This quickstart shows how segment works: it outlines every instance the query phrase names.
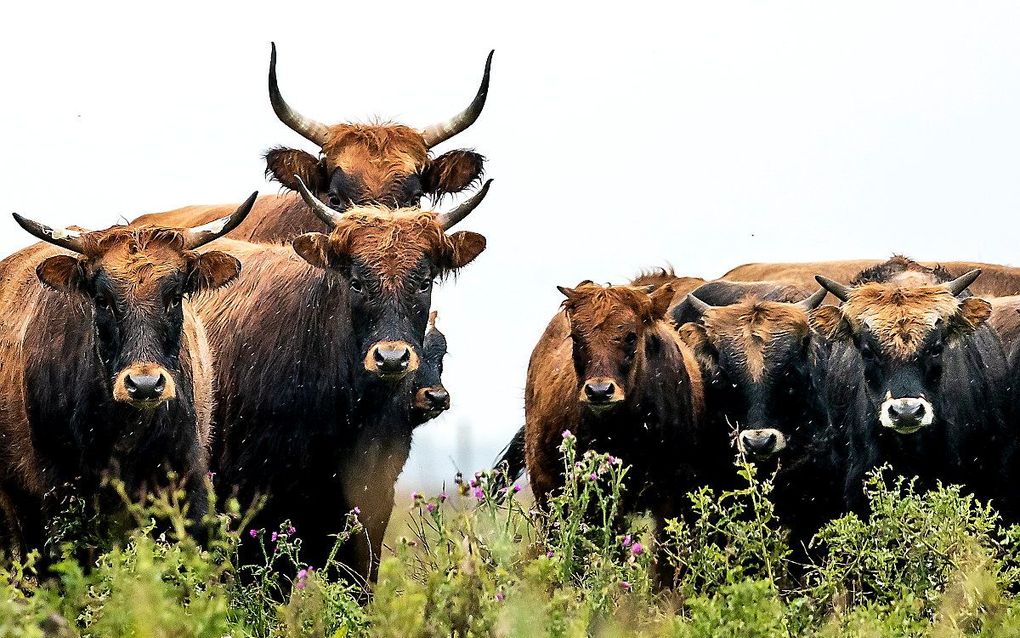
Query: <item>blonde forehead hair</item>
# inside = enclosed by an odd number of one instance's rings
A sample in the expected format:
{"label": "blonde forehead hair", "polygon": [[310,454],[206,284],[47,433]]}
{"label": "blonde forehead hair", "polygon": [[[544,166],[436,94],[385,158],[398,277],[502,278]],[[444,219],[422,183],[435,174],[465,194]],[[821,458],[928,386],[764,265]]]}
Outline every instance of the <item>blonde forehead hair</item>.
{"label": "blonde forehead hair", "polygon": [[340,167],[347,171],[355,171],[364,181],[370,192],[376,193],[398,175],[413,173],[422,167],[428,159],[428,148],[421,133],[412,128],[397,124],[352,124],[336,124],[330,127],[328,137],[321,147],[322,156],[330,168]]}
{"label": "blonde forehead hair", "polygon": [[961,301],[943,286],[903,287],[896,285],[874,283],[852,289],[841,310],[856,333],[864,326],[874,335],[886,353],[901,358],[909,358],[917,352],[927,334],[935,327],[939,320],[948,321],[959,313]]}
{"label": "blonde forehead hair", "polygon": [[765,355],[770,344],[788,335],[803,339],[810,331],[808,312],[795,304],[757,300],[747,300],[736,304],[712,308],[705,313],[702,320],[707,337],[714,343],[729,342],[736,344],[739,356],[746,365],[752,379],[757,382],[763,377],[765,369]]}
{"label": "blonde forehead hair", "polygon": [[83,235],[83,256],[102,262],[103,269],[115,278],[128,281],[136,288],[142,288],[180,270],[186,264],[189,252],[184,249],[184,235],[178,230],[154,227],[118,227],[108,230],[91,232]]}

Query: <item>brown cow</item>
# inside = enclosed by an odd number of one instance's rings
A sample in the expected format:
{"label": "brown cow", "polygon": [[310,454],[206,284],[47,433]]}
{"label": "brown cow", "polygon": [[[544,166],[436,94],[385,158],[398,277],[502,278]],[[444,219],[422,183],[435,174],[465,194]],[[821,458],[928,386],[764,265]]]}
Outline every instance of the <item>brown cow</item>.
{"label": "brown cow", "polygon": [[648,294],[647,289],[628,286],[599,286],[587,281],[574,288],[559,288],[566,297],[562,310],[551,322],[531,355],[525,393],[525,454],[532,487],[540,503],[544,503],[552,491],[563,485],[562,464],[558,447],[565,429],[576,435],[579,449],[593,449],[618,456],[632,468],[627,478],[627,498],[621,509],[625,512],[650,510],[661,531],[664,520],[678,515],[687,490],[695,486],[694,456],[702,420],[703,390],[696,360],[665,317],[674,292],[668,283]]}
{"label": "brown cow", "polygon": [[51,522],[65,498],[74,493],[104,516],[120,503],[117,495],[101,486],[108,475],[122,480],[130,497],[141,499],[148,490],[167,484],[169,471],[177,474],[187,484],[189,515],[197,521],[204,513],[212,392],[211,355],[205,331],[188,298],[193,294],[218,289],[237,277],[240,265],[236,259],[217,250],[199,254],[194,250],[238,226],[255,201],[255,193],[230,216],[205,227],[180,230],[154,227],[116,227],[100,231],[53,229],[15,215],[19,225],[45,242],[32,245],[0,262],[0,341],[3,353],[0,368],[0,479],[3,491],[11,498],[26,547],[42,548]]}
{"label": "brown cow", "polygon": [[727,272],[721,279],[736,281],[782,280],[805,286],[813,286],[817,274],[839,281],[851,281],[862,271],[884,264],[893,264],[894,269],[901,267],[905,270],[933,271],[940,268],[954,278],[979,268],[983,274],[970,289],[977,296],[1003,296],[1020,294],[1020,268],[974,262],[916,262],[898,255],[885,262],[877,260],[859,260],[805,263],[756,263],[741,265]]}
{"label": "brown cow", "polygon": [[[328,125],[307,118],[290,107],[280,94],[276,76],[276,52],[274,43],[270,60],[269,91],[274,111],[283,123],[320,148],[319,158],[301,150],[275,147],[266,154],[267,172],[288,189],[299,191],[298,178],[320,199],[341,212],[354,205],[380,204],[392,207],[414,207],[425,194],[437,201],[447,194],[458,193],[479,181],[483,171],[484,157],[470,150],[453,150],[436,157],[430,157],[430,149],[468,128],[481,114],[488,92],[492,53],[488,55],[481,84],[473,100],[466,109],[449,120],[418,129],[394,123],[370,124],[343,123]],[[248,219],[229,236],[247,241],[270,242],[289,240],[304,232],[325,232],[328,228],[296,194],[261,197]],[[140,216],[134,223],[174,226],[192,226],[218,218],[232,210],[231,205],[200,205]]]}
{"label": "brown cow", "polygon": [[[453,212],[438,214],[414,208],[355,207],[342,214],[317,201],[299,180],[298,185],[310,207],[331,230],[328,234],[313,232],[296,237],[291,246],[221,240],[218,247],[238,256],[245,266],[238,282],[223,294],[199,298],[199,310],[218,354],[215,424],[220,433],[214,455],[221,495],[235,490],[244,503],[263,493],[269,498],[254,524],[272,529],[289,518],[302,540],[302,558],[318,568],[324,566],[349,511],[358,506],[367,532],[342,548],[338,558],[366,579],[375,577],[383,535],[393,507],[394,484],[408,456],[414,422],[412,403],[435,280],[459,271],[485,250],[485,237],[468,231],[446,233],[482,201],[490,184]],[[244,544],[245,560],[259,559],[258,549]]]}

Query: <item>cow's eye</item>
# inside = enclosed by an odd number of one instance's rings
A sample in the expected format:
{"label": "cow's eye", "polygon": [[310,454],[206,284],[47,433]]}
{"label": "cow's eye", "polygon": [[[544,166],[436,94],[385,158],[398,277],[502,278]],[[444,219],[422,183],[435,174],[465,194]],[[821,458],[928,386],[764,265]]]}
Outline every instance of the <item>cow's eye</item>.
{"label": "cow's eye", "polygon": [[350,281],[350,286],[351,290],[357,293],[362,293],[364,289],[363,283],[360,279],[356,278],[352,278]]}
{"label": "cow's eye", "polygon": [[431,289],[432,285],[432,279],[427,279],[422,281],[418,288],[418,292],[421,293],[427,292]]}
{"label": "cow's eye", "polygon": [[171,293],[167,300],[167,306],[168,310],[174,310],[181,304],[183,296],[179,293]]}
{"label": "cow's eye", "polygon": [[624,340],[624,344],[629,348],[633,348],[637,342],[637,335],[635,332],[631,332],[626,335]]}
{"label": "cow's eye", "polygon": [[107,310],[112,310],[112,300],[107,296],[103,294],[99,294],[95,296],[95,305],[99,308]]}
{"label": "cow's eye", "polygon": [[929,357],[934,358],[939,358],[943,354],[944,348],[944,344],[941,342],[933,343],[929,349]]}
{"label": "cow's eye", "polygon": [[862,342],[860,349],[861,356],[866,360],[870,360],[874,358],[874,351],[871,345],[867,342]]}

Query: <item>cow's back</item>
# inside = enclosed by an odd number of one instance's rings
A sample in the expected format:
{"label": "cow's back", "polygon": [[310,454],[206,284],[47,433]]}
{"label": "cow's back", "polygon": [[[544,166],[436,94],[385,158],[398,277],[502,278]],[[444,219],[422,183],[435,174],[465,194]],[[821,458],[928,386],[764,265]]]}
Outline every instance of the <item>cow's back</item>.
{"label": "cow's back", "polygon": [[[251,211],[238,227],[229,232],[226,236],[235,240],[260,243],[282,243],[306,232],[328,232],[326,226],[301,200],[294,192],[281,195],[266,195],[258,198]],[[196,227],[230,215],[237,209],[238,203],[215,205],[192,205],[164,212],[144,214],[132,221],[132,226],[151,225],[178,228]]]}

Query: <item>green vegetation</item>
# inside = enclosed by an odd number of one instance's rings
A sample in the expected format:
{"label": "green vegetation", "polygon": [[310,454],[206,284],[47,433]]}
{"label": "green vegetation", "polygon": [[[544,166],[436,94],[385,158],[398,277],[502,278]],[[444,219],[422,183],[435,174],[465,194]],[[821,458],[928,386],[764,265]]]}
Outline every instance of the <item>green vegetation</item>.
{"label": "green vegetation", "polygon": [[[764,636],[1020,636],[1020,557],[1016,548],[1020,530],[1001,526],[995,511],[950,486],[921,495],[906,481],[872,476],[866,488],[874,513],[869,522],[850,514],[827,525],[812,542],[824,559],[814,565],[792,565],[782,528],[769,503],[770,484],[743,461],[738,468],[748,481],[745,489],[717,494],[705,489],[691,496],[694,514],[689,521],[670,522],[661,554],[670,560],[674,587],[664,592],[655,586],[650,530],[645,520],[620,521],[617,509],[627,468],[618,459],[593,453],[575,454],[573,437],[567,436],[562,447],[566,487],[543,514],[532,509],[498,470],[457,479],[452,495],[413,496],[407,533],[383,562],[373,595],[334,576],[336,565],[308,566],[302,562],[300,532],[285,524],[277,530],[249,530],[236,506],[208,520],[211,540],[201,547],[187,534],[178,494],[172,492],[128,509],[137,523],[126,544],[108,550],[87,570],[70,558],[83,548],[64,542],[53,578],[39,579],[33,558],[0,574],[0,636],[202,637],[485,636],[690,636],[750,638]],[[236,549],[241,538],[255,538],[265,549],[263,564],[235,570]],[[338,543],[362,532],[354,511]]]}

